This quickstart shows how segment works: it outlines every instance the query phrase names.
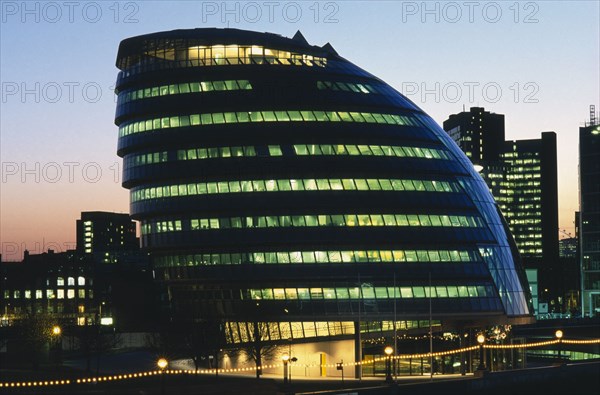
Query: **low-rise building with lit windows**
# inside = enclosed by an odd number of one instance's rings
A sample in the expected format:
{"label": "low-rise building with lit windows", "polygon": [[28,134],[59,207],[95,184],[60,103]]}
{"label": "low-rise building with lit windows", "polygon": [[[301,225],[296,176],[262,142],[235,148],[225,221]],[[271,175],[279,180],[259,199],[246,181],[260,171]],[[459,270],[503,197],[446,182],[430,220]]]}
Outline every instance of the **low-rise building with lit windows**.
{"label": "low-rise building with lit windows", "polygon": [[[318,349],[322,343],[409,330],[427,331],[431,320],[438,329],[530,321],[532,312],[530,294],[515,245],[489,191],[469,161],[446,133],[424,112],[389,85],[338,55],[331,45],[310,46],[299,32],[291,39],[274,34],[228,29],[191,29],[149,34],[123,40],[118,52],[117,107],[115,122],[119,129],[118,155],[124,160],[123,186],[130,190],[132,218],[141,222],[142,246],[149,252],[157,280],[165,287],[165,299],[172,319],[179,322],[206,321],[221,322],[227,343],[251,343],[262,326],[261,340],[288,343],[313,342]],[[360,346],[350,358],[360,359]]]}
{"label": "low-rise building with lit windows", "polygon": [[141,253],[135,231],[136,224],[125,214],[102,212],[83,212],[77,223],[77,249],[63,252],[48,251],[40,254],[31,254],[26,250],[21,261],[0,261],[0,326],[10,326],[31,315],[42,314],[68,327],[103,324],[123,331],[152,330],[155,303],[153,285],[147,265],[147,254]]}
{"label": "low-rise building with lit windows", "polygon": [[51,250],[41,254],[29,254],[26,250],[23,261],[17,262],[0,262],[0,276],[2,295],[0,308],[1,326],[8,326],[32,314],[44,314],[55,318],[57,322],[67,325],[86,325],[94,322],[97,307],[95,302],[93,270],[90,257],[81,256],[74,251],[70,251],[57,253]]}

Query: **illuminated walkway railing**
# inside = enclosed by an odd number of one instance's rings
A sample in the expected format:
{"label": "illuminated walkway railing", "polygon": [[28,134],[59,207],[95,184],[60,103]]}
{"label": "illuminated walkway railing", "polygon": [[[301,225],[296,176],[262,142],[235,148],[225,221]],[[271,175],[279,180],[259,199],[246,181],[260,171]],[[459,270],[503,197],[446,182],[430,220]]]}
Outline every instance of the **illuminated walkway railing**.
{"label": "illuminated walkway railing", "polygon": [[[238,373],[253,372],[257,370],[256,366],[247,367],[222,369],[184,370],[154,370],[134,373],[70,379],[0,382],[0,388],[44,387],[49,386],[79,385],[92,383],[109,382],[131,379],[136,379],[164,374],[175,375],[192,375],[207,374],[214,375],[218,373]],[[483,349],[506,349],[529,348],[541,347],[560,343],[577,345],[588,344],[600,344],[600,339],[579,340],[555,339],[553,340],[530,343],[502,345],[494,344],[484,344]],[[431,353],[411,354],[402,354],[389,358],[397,360],[404,359],[414,359],[436,357],[440,357],[472,351],[479,349],[479,345],[467,347]],[[387,360],[388,356],[383,356],[378,358],[357,362],[325,364],[313,364],[303,365],[303,367],[335,368],[340,367],[352,367],[372,364],[376,362],[383,362]],[[260,370],[279,368],[283,367],[283,363],[260,366]]]}

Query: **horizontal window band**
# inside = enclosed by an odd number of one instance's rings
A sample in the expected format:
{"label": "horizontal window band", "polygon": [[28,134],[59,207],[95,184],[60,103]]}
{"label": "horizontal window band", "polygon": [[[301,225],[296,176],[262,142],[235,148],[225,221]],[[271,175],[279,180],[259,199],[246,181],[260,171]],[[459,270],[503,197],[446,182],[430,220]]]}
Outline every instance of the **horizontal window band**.
{"label": "horizontal window band", "polygon": [[[320,337],[329,337],[355,334],[355,323],[352,321],[293,321],[255,322],[229,321],[224,323],[225,335],[227,343],[245,343],[254,341],[254,334],[257,328],[262,334],[265,340],[281,340],[298,339]],[[359,329],[361,333],[368,333],[397,330],[406,330],[411,329],[437,327],[441,326],[441,321],[437,320],[404,320],[400,321],[361,321]]]}
{"label": "horizontal window band", "polygon": [[267,192],[300,191],[342,191],[346,190],[359,191],[411,191],[434,192],[459,192],[460,188],[456,182],[425,180],[389,179],[281,179],[277,180],[258,180],[202,182],[198,183],[171,185],[134,189],[130,194],[132,203],[144,200],[177,197],[217,194],[234,193]]}
{"label": "horizontal window band", "polygon": [[[199,160],[219,158],[232,158],[266,156],[274,157],[283,156],[286,146],[278,145],[266,145],[264,146],[242,146],[195,148],[182,149],[175,151],[153,152],[128,156],[124,159],[126,168],[168,162],[190,160]],[[369,145],[341,144],[295,144],[290,146],[290,152],[298,156],[371,156],[402,157],[445,160],[449,160],[449,155],[443,150],[432,148],[409,146]]]}
{"label": "horizontal window band", "polygon": [[159,256],[153,258],[154,266],[161,267],[196,266],[219,265],[260,264],[310,264],[333,263],[366,263],[425,262],[429,263],[442,262],[472,262],[479,261],[479,252],[472,250],[373,250],[351,251],[339,251],[301,251],[230,253],[194,254]]}
{"label": "horizontal window band", "polygon": [[312,215],[297,215],[263,216],[216,218],[180,219],[157,221],[143,221],[141,225],[141,235],[170,232],[205,230],[258,228],[289,227],[377,227],[385,226],[400,227],[483,227],[483,221],[479,217],[459,215],[407,214],[345,214],[333,215],[316,214]]}
{"label": "horizontal window band", "polygon": [[371,299],[383,300],[396,299],[429,298],[467,298],[490,297],[495,296],[492,286],[460,285],[426,286],[396,287],[366,286],[360,287],[302,287],[280,288],[248,289],[241,292],[241,299],[246,300],[326,300]]}
{"label": "horizontal window band", "polygon": [[209,81],[187,82],[165,85],[148,87],[127,92],[119,92],[119,105],[132,101],[156,97],[193,93],[199,93],[217,91],[251,90],[252,86],[248,80],[222,80],[218,81]]}
{"label": "horizontal window band", "polygon": [[119,137],[140,133],[164,129],[184,127],[261,122],[347,122],[413,126],[422,126],[413,116],[391,114],[360,112],[305,110],[292,110],[258,111],[223,112],[181,115],[156,118],[132,122],[119,127]]}
{"label": "horizontal window band", "polygon": [[[129,56],[119,60],[119,68],[124,69],[121,74],[126,77],[142,72],[147,69],[163,69],[193,67],[210,66],[243,65],[257,65],[261,64],[326,67],[327,61],[326,57],[284,50],[268,48],[258,45],[242,45],[238,44],[220,45],[204,45],[182,46],[166,48],[161,48],[159,43],[156,49],[147,51],[142,58],[144,63],[139,63],[138,55]],[[136,63],[133,67],[130,63]]]}

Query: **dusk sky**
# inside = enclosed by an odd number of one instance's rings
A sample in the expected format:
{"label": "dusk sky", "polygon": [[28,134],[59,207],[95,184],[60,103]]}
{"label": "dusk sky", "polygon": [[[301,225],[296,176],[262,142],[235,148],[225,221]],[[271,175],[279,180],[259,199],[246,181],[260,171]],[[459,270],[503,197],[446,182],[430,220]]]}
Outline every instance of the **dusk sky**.
{"label": "dusk sky", "polygon": [[578,208],[578,130],[589,117],[589,104],[600,105],[600,10],[599,1],[413,2],[408,1],[262,2],[166,2],[156,1],[41,2],[1,1],[0,35],[0,77],[2,88],[0,119],[2,171],[0,213],[0,237],[3,261],[21,259],[24,248],[38,254],[49,248],[59,251],[75,247],[75,221],[83,211],[129,212],[129,193],[120,186],[122,163],[116,152],[118,130],[114,123],[116,97],[112,91],[118,72],[115,61],[120,40],[133,36],[166,30],[211,27],[227,27],[270,32],[292,37],[299,29],[313,46],[330,42],[339,54],[400,90],[440,124],[450,115],[472,106],[481,106],[492,112],[505,114],[507,139],[538,139],[542,131],[556,131],[558,143],[559,209],[560,228],[574,234],[574,213]]}

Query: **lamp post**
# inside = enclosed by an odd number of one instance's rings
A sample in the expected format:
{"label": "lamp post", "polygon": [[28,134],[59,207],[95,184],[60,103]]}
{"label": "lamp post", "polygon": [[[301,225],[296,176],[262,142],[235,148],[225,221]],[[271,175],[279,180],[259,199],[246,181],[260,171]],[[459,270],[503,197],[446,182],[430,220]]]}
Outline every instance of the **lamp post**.
{"label": "lamp post", "polygon": [[283,366],[283,376],[284,380],[283,381],[283,385],[286,386],[288,385],[288,363],[290,359],[289,355],[285,354],[282,356]]}
{"label": "lamp post", "polygon": [[164,395],[165,393],[165,370],[168,366],[168,362],[166,358],[162,357],[158,359],[157,364],[161,372],[161,394]]}
{"label": "lamp post", "polygon": [[62,348],[62,343],[61,338],[62,330],[60,326],[55,324],[52,328],[52,335],[53,341],[55,362],[58,367],[60,360],[60,351]]}
{"label": "lamp post", "polygon": [[393,379],[391,373],[391,356],[394,350],[391,346],[387,346],[384,350],[385,353],[387,357],[386,358],[386,383],[392,383]]}
{"label": "lamp post", "polygon": [[559,329],[555,333],[555,335],[558,340],[558,360],[560,363],[561,359],[561,345],[562,343],[563,331]]}
{"label": "lamp post", "polygon": [[479,345],[479,364],[477,370],[481,371],[485,370],[484,355],[484,351],[483,346],[485,341],[485,337],[482,333],[477,336],[477,341]]}

